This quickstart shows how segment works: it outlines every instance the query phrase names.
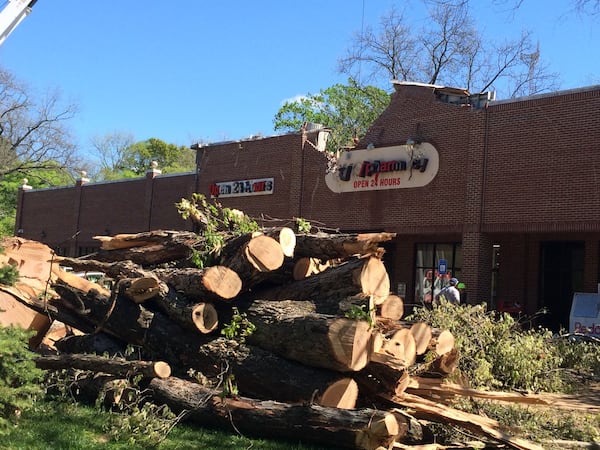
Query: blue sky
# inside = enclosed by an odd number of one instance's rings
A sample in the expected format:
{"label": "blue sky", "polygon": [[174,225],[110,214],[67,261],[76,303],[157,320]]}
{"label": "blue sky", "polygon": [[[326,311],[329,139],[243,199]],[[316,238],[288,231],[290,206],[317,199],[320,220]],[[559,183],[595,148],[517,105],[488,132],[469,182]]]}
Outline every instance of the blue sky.
{"label": "blue sky", "polygon": [[[381,16],[394,5],[401,9],[408,4],[418,28],[424,19],[418,1],[368,0],[254,0],[38,0],[31,13],[0,47],[0,64],[38,92],[58,87],[65,100],[79,104],[79,112],[70,125],[81,149],[90,149],[89,138],[117,131],[132,133],[137,141],[155,137],[171,143],[188,146],[197,141],[212,142],[243,138],[257,134],[274,135],[272,119],[284,100],[316,91],[347,79],[336,72],[336,63],[350,43],[352,34],[368,24],[376,26]],[[573,0],[527,0],[515,14],[484,0],[473,0],[479,28],[487,35],[499,38],[517,36],[524,27],[531,30],[540,43],[543,57],[561,77],[561,89],[568,89],[600,83],[599,58],[600,39],[599,20],[570,13]]]}

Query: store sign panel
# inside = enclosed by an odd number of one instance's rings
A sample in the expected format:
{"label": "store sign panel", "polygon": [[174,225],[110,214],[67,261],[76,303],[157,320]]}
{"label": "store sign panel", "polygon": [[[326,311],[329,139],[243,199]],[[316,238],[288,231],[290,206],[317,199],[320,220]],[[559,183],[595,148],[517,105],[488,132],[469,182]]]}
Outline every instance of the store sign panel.
{"label": "store sign panel", "polygon": [[273,194],[274,190],[274,178],[262,178],[260,179],[254,179],[233,181],[212,183],[209,188],[211,197],[216,198],[232,197],[258,195],[264,195]]}
{"label": "store sign panel", "polygon": [[422,143],[409,146],[405,145],[349,151],[342,154],[339,159],[337,170],[326,175],[326,184],[330,190],[337,193],[406,188],[422,187],[430,183],[437,174],[439,169],[439,156],[435,147],[428,143]]}

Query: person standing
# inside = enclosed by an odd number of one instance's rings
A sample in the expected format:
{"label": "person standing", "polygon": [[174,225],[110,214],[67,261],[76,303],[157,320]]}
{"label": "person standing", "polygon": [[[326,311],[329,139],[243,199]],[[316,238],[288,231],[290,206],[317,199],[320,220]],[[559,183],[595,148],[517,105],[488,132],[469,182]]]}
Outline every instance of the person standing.
{"label": "person standing", "polygon": [[442,289],[436,297],[438,301],[444,298],[447,302],[452,303],[457,305],[460,304],[460,293],[456,286],[459,284],[459,280],[455,278],[451,278],[449,281],[447,286]]}

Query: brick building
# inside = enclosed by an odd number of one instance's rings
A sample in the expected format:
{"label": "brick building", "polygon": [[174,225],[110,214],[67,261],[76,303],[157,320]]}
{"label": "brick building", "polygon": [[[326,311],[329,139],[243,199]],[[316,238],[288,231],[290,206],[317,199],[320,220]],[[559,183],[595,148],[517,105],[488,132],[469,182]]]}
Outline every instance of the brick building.
{"label": "brick building", "polygon": [[543,325],[567,327],[573,292],[597,292],[599,279],[600,229],[600,119],[600,86],[497,102],[485,95],[471,95],[463,90],[422,84],[395,82],[391,103],[352,151],[342,152],[334,172],[328,172],[331,162],[322,150],[328,131],[314,127],[286,135],[191,147],[197,150],[197,172],[164,177],[154,168],[142,179],[105,183],[87,183],[84,178],[72,187],[34,190],[25,185],[19,192],[16,234],[48,243],[59,253],[73,256],[88,253],[99,245],[91,236],[161,229],[191,229],[191,225],[179,217],[173,203],[196,192],[217,195],[224,206],[238,208],[255,217],[287,219],[299,217],[347,232],[387,231],[399,234],[386,248],[384,259],[394,288],[410,303],[424,301],[435,289],[438,270],[449,272],[467,285],[468,303],[486,301],[493,307],[518,304],[531,314],[544,307],[551,310]]}

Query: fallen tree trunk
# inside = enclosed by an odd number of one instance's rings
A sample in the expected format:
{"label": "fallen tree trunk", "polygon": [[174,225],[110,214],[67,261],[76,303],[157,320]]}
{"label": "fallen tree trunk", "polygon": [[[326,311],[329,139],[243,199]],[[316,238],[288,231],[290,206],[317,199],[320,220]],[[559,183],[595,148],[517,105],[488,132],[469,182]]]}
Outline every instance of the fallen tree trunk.
{"label": "fallen tree trunk", "polygon": [[195,250],[204,250],[204,242],[203,237],[193,232],[156,230],[135,235],[119,235],[112,237],[97,236],[94,238],[102,241],[101,249],[92,255],[93,259],[103,262],[110,262],[130,260],[143,266],[150,266],[175,261],[188,259]]}
{"label": "fallen tree trunk", "polygon": [[370,326],[366,321],[348,319],[343,317],[313,313],[307,314],[304,310],[299,310],[295,302],[265,302],[254,302],[246,311],[250,320],[257,328],[248,338],[249,343],[274,352],[281,356],[309,365],[343,372],[360,370],[365,367],[369,360],[371,331]]}
{"label": "fallen tree trunk", "polygon": [[111,250],[128,249],[138,247],[145,247],[157,244],[171,244],[172,242],[181,243],[195,243],[203,238],[199,235],[192,232],[172,230],[155,230],[151,231],[131,234],[119,234],[112,236],[94,236],[93,238],[101,242],[101,250]]}
{"label": "fallen tree trunk", "polygon": [[141,375],[147,378],[168,378],[171,374],[171,368],[166,362],[160,361],[153,361],[127,360],[120,358],[109,358],[101,356],[85,354],[64,354],[60,355],[51,355],[35,358],[35,363],[37,367],[45,370],[59,370],[72,368],[106,373],[119,376],[126,376]]}
{"label": "fallen tree trunk", "polygon": [[296,240],[296,236],[295,231],[288,227],[275,227],[273,228],[263,229],[262,232],[263,234],[272,238],[276,240],[280,245],[282,249],[284,256],[289,257],[293,257],[295,252]]}
{"label": "fallen tree trunk", "polygon": [[218,260],[220,265],[225,266],[238,273],[242,281],[242,288],[246,291],[269,278],[269,272],[274,272],[282,266],[285,256],[282,248],[278,241],[268,236],[261,234],[255,235],[247,234],[228,240],[225,244],[219,256]]}
{"label": "fallen tree trunk", "polygon": [[88,333],[79,335],[75,334],[66,336],[56,341],[54,345],[59,352],[69,354],[91,354],[102,355],[106,354],[110,356],[120,356],[125,355],[127,347],[127,343],[113,336],[106,333],[101,332],[99,333]]}
{"label": "fallen tree trunk", "polygon": [[168,284],[176,291],[186,296],[194,298],[198,301],[230,300],[238,295],[242,287],[242,280],[238,274],[230,268],[223,266],[217,265],[208,267],[204,269],[191,268],[177,269],[158,269],[154,271],[155,275]]}
{"label": "fallen tree trunk", "polygon": [[367,258],[355,258],[344,263],[304,279],[280,286],[263,290],[258,294],[261,298],[271,300],[308,299],[316,301],[326,296],[330,299],[343,299],[359,295],[372,296],[376,305],[389,296],[390,282],[387,270],[380,259],[373,257]]}
{"label": "fallen tree trunk", "polygon": [[[186,354],[193,352],[200,345],[210,339],[205,335],[198,333],[190,333],[159,311],[152,311],[121,296],[117,295],[106,297],[93,290],[87,293],[82,292],[69,286],[58,284],[53,287],[60,295],[59,299],[54,300],[51,304],[57,311],[68,310],[70,314],[66,318],[61,315],[61,321],[79,329],[81,321],[93,325],[93,332],[103,331],[130,344],[140,346],[150,359],[162,359],[175,366],[179,366]],[[64,319],[70,319],[72,323],[68,322]]]}
{"label": "fallen tree trunk", "polygon": [[269,401],[261,401],[244,397],[224,398],[218,392],[210,390],[200,385],[172,377],[168,379],[153,379],[149,386],[156,401],[167,405],[174,411],[187,411],[186,418],[207,426],[219,428],[265,438],[299,440],[325,445],[335,443],[338,448],[367,449],[372,450],[380,447],[388,448],[394,441],[402,438],[397,416],[386,412],[370,409],[355,409],[351,410],[310,405],[294,405]]}
{"label": "fallen tree trunk", "polygon": [[347,234],[315,233],[317,234],[298,234],[296,237],[296,244],[295,255],[298,257],[310,257],[319,259],[324,261],[332,259],[343,258],[347,258],[353,255],[359,255],[378,254],[380,250],[379,244],[389,241],[395,237],[397,233],[390,233],[383,232],[379,233]]}
{"label": "fallen tree trunk", "polygon": [[307,403],[308,402],[320,404],[325,401],[330,406],[335,403],[340,407],[350,408],[356,406],[349,403],[347,394],[339,390],[334,394],[334,386],[348,378],[343,373],[309,366],[278,356],[272,352],[256,346],[243,344],[223,338],[218,338],[200,346],[196,352],[189,355],[188,366],[200,371],[211,379],[223,378],[228,370],[234,375],[240,394],[259,399],[270,399],[283,402]]}

